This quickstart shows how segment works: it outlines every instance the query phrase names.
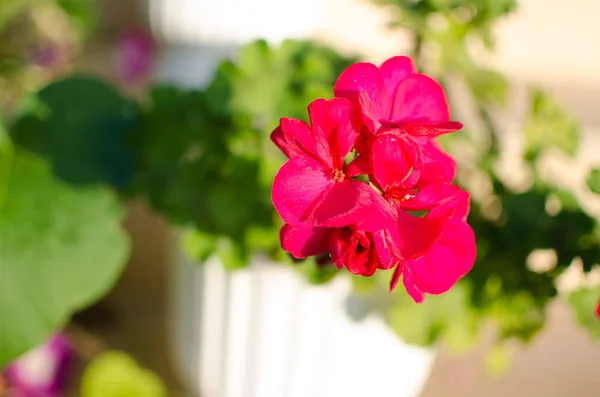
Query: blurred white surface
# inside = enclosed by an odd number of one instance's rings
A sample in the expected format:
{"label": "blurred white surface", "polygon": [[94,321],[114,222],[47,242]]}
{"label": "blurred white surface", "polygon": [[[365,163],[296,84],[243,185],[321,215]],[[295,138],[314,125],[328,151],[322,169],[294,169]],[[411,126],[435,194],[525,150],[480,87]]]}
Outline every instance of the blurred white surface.
{"label": "blurred white surface", "polygon": [[418,397],[430,373],[435,355],[433,350],[407,345],[375,314],[359,322],[352,320],[346,311],[347,297],[352,285],[347,277],[340,277],[333,282],[323,286],[310,286],[292,267],[259,259],[253,262],[249,268],[229,273],[225,272],[218,260],[212,259],[202,266],[182,262],[177,267],[181,278],[189,281],[178,285],[175,324],[179,337],[174,341],[177,353],[176,362],[184,372],[187,384],[203,397],[360,397],[371,396]]}

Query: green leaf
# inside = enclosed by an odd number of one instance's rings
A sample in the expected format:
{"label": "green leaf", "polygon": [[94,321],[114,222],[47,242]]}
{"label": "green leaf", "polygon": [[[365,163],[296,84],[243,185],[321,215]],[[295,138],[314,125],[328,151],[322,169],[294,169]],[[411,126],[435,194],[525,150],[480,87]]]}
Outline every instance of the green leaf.
{"label": "green leaf", "polygon": [[596,168],[591,171],[586,181],[587,186],[593,193],[598,194],[600,195],[600,168]]}
{"label": "green leaf", "polygon": [[53,83],[42,90],[24,106],[23,113],[12,129],[11,134],[16,143],[50,159],[56,175],[66,181],[78,184],[108,183],[118,188],[124,187],[133,176],[133,160],[124,135],[134,126],[136,114],[136,105],[123,97],[104,81],[89,77],[72,77],[67,79]]}
{"label": "green leaf", "polygon": [[241,269],[247,265],[249,258],[247,250],[239,243],[227,237],[219,237],[217,244],[217,253],[225,268],[229,270]]}
{"label": "green leaf", "polygon": [[99,18],[99,8],[97,2],[88,0],[55,0],[57,4],[71,19],[75,21],[84,32],[92,30],[97,25]]}
{"label": "green leaf", "polygon": [[81,383],[81,397],[167,397],[166,387],[160,378],[152,371],[139,367],[135,360],[127,354],[117,351],[108,351],[95,358],[88,366],[83,375]]}
{"label": "green leaf", "polygon": [[128,253],[128,240],[121,226],[123,209],[110,192],[103,188],[72,188],[54,178],[46,162],[32,154],[16,150],[10,162],[0,162],[0,185],[4,190],[4,196],[0,203],[0,320],[0,366],[43,342],[52,332],[63,325],[74,311],[84,308],[106,294],[113,285],[123,269]]}
{"label": "green leaf", "polygon": [[579,139],[579,126],[573,117],[567,113],[559,103],[548,94],[540,90],[534,90],[532,95],[531,112],[529,118],[526,123],[525,130],[527,157],[532,158],[536,158],[544,149],[552,147],[561,150],[569,155],[574,155],[578,147]]}
{"label": "green leaf", "polygon": [[594,288],[583,288],[570,293],[568,297],[568,302],[574,311],[578,323],[587,329],[594,338],[600,339],[600,320],[596,315],[596,308],[600,299],[600,287],[596,287]]}
{"label": "green leaf", "polygon": [[183,237],[182,243],[186,252],[194,261],[203,262],[216,251],[217,243],[218,240],[216,236],[196,229],[186,231]]}

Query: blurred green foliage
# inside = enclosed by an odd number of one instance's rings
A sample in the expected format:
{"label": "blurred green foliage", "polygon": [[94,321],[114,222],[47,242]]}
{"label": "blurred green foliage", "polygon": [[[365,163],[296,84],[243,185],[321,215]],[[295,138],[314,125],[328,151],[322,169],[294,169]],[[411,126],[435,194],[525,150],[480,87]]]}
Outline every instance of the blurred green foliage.
{"label": "blurred green foliage", "polygon": [[140,367],[132,357],[123,352],[117,351],[107,351],[96,357],[86,368],[82,377],[80,390],[82,397],[167,397],[166,387],[158,375],[147,369]]}

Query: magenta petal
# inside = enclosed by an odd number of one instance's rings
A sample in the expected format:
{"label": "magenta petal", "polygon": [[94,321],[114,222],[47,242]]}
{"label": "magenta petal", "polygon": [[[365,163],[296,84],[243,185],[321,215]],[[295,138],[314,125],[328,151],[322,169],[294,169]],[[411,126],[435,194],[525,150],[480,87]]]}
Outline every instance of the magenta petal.
{"label": "magenta petal", "polygon": [[424,292],[419,289],[416,284],[413,278],[413,274],[411,272],[411,267],[408,263],[404,266],[403,277],[403,283],[405,287],[407,292],[415,302],[419,304],[424,301]]}
{"label": "magenta petal", "polygon": [[371,147],[371,159],[374,176],[378,184],[387,192],[395,187],[401,186],[403,181],[405,181],[414,170],[414,166],[419,156],[419,148],[410,138],[400,136],[393,134],[384,134],[377,137]]}
{"label": "magenta petal", "polygon": [[375,191],[372,187],[365,183],[353,180],[346,180],[334,184],[322,195],[320,199],[306,211],[306,220],[310,223],[322,227],[344,227],[355,224],[360,229],[366,231],[376,231],[385,228],[393,222],[395,215],[395,211],[387,201]]}
{"label": "magenta petal", "polygon": [[392,268],[397,262],[397,261],[393,254],[391,247],[392,242],[389,239],[387,230],[381,230],[373,233],[373,240],[375,247],[379,260],[382,269],[387,270]]}
{"label": "magenta petal", "polygon": [[417,141],[421,149],[421,156],[424,163],[424,168],[420,177],[420,183],[424,184],[439,181],[452,182],[456,176],[457,165],[453,157],[444,151],[438,143],[431,139],[427,138],[415,138]]}
{"label": "magenta petal", "polygon": [[441,237],[428,253],[412,262],[411,269],[414,282],[418,289],[429,294],[441,294],[449,290],[456,282],[470,271],[474,264],[476,256],[475,236],[469,225],[463,222],[453,222],[447,223]]}
{"label": "magenta petal", "polygon": [[327,251],[327,237],[329,230],[324,228],[320,228],[307,224],[301,224],[294,226],[287,224],[283,226],[280,232],[281,243],[284,250],[290,253],[297,258],[303,258],[314,255],[317,255]]}
{"label": "magenta petal", "polygon": [[317,143],[314,139],[311,133],[310,128],[305,122],[297,119],[282,118],[279,125],[271,134],[271,139],[282,151],[289,159],[300,157],[312,162],[328,164],[320,158],[322,157],[317,149]]}
{"label": "magenta petal", "polygon": [[411,75],[417,73],[417,71],[411,59],[405,56],[396,56],[385,61],[379,68],[380,73],[384,81],[386,87],[390,93],[395,93],[398,86],[402,80]]}
{"label": "magenta petal", "polygon": [[421,211],[434,209],[444,202],[448,201],[458,195],[460,191],[460,187],[444,182],[439,181],[426,185],[420,189],[418,193],[414,198],[403,203],[403,208],[413,211]]}
{"label": "magenta petal", "polygon": [[384,81],[377,67],[370,63],[359,62],[352,65],[343,71],[337,80],[334,87],[334,93],[336,97],[344,97],[358,105],[358,96],[360,92],[364,92],[368,98],[370,105],[370,110],[374,119],[379,120],[386,119],[388,115],[388,110],[391,104],[390,94],[386,88]]}
{"label": "magenta petal", "polygon": [[430,249],[441,236],[444,225],[444,220],[437,218],[419,218],[408,213],[402,209],[398,209],[398,219],[396,227],[389,230],[396,255],[401,258],[407,260],[413,259],[422,255],[429,251]]}
{"label": "magenta petal", "polygon": [[360,111],[361,118],[365,126],[369,133],[375,135],[380,128],[382,124],[382,120],[379,114],[382,111],[378,105],[370,98],[366,92],[362,91],[358,94],[357,99],[358,107]]}
{"label": "magenta petal", "polygon": [[414,74],[402,80],[397,89],[394,99],[392,116],[390,121],[397,122],[407,119],[411,119],[426,118],[431,121],[442,122],[449,121],[449,110],[446,98],[442,87],[434,79],[422,74]]}
{"label": "magenta petal", "polygon": [[459,122],[451,121],[447,122],[426,122],[408,123],[402,126],[405,131],[411,135],[416,136],[426,136],[432,138],[445,134],[457,131],[463,128],[463,124]]}
{"label": "magenta petal", "polygon": [[355,177],[359,175],[372,174],[372,165],[370,157],[368,154],[361,154],[346,167],[345,172],[346,177],[349,178]]}
{"label": "magenta petal", "polygon": [[398,283],[401,275],[402,275],[402,271],[403,267],[401,263],[395,267],[394,272],[391,279],[390,280],[390,293],[394,291],[397,286]]}
{"label": "magenta petal", "polygon": [[460,189],[456,195],[444,201],[430,211],[427,215],[428,218],[444,218],[450,220],[458,220],[464,222],[466,222],[470,209],[470,194]]}
{"label": "magenta petal", "polygon": [[346,157],[354,147],[360,136],[360,132],[355,127],[352,122],[352,112],[353,108],[351,103],[346,98],[333,98],[327,102],[327,109],[330,117],[334,124],[328,140],[333,156],[336,162],[336,166],[341,169],[344,163]]}
{"label": "magenta petal", "polygon": [[327,170],[318,167],[303,158],[293,158],[283,165],[275,177],[273,184],[272,195],[272,201],[276,210],[284,221],[291,224],[297,224],[301,221],[307,209],[335,182],[327,176]]}

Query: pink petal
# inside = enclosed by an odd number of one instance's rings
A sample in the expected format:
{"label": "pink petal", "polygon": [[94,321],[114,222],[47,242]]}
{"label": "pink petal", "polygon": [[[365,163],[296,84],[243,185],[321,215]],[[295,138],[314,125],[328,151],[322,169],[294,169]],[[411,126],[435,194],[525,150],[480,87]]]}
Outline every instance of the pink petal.
{"label": "pink petal", "polygon": [[312,162],[314,161],[323,164],[327,164],[327,161],[322,159],[323,154],[327,155],[327,151],[319,148],[316,141],[312,135],[310,127],[304,121],[296,119],[282,118],[279,125],[271,134],[271,139],[289,159],[293,158],[300,157]]}
{"label": "pink petal", "polygon": [[328,235],[327,244],[327,249],[331,256],[332,263],[336,264],[339,270],[343,268],[345,259],[350,255],[350,251],[355,250],[355,246],[353,245],[351,240],[352,236],[352,232],[346,228],[339,228],[337,229],[331,229],[331,231]]}
{"label": "pink petal", "polygon": [[373,172],[375,179],[386,193],[396,187],[402,186],[403,182],[407,179],[412,172],[416,172],[415,168],[420,168],[416,163],[419,158],[419,147],[409,136],[400,136],[393,134],[384,134],[377,137],[371,147],[371,157]]}
{"label": "pink petal", "polygon": [[392,243],[389,238],[387,230],[382,230],[373,233],[373,240],[375,247],[380,263],[382,269],[387,270],[391,269],[397,262],[397,261],[392,252],[391,245]]}
{"label": "pink petal", "polygon": [[359,109],[362,121],[369,133],[373,135],[377,133],[381,126],[383,120],[379,114],[382,110],[378,104],[370,98],[368,94],[361,90],[357,96],[357,100],[353,101],[358,103],[358,109]]}
{"label": "pink petal", "polygon": [[324,228],[318,228],[308,224],[301,224],[294,226],[287,224],[280,230],[280,237],[282,246],[285,251],[290,253],[297,258],[303,258],[314,255],[317,255],[327,251],[327,238],[329,230]]}
{"label": "pink petal", "polygon": [[390,121],[399,122],[405,119],[412,119],[425,118],[431,121],[442,122],[449,121],[449,109],[443,89],[434,79],[422,74],[414,74],[401,81],[395,93],[395,97]]}
{"label": "pink petal", "polygon": [[322,196],[325,191],[335,182],[327,174],[327,170],[323,168],[317,167],[312,163],[302,158],[293,158],[283,165],[275,177],[273,184],[272,195],[272,201],[278,213],[286,223],[297,224],[300,222],[308,208]]}
{"label": "pink petal", "polygon": [[[361,107],[367,106],[374,120],[381,120],[387,118],[391,102],[390,98],[390,94],[386,88],[384,81],[377,67],[370,63],[361,62],[352,65],[342,72],[335,84],[334,89],[334,93],[336,97],[345,97]],[[366,96],[360,105],[358,96],[360,92],[364,92]]]}
{"label": "pink petal", "polygon": [[411,59],[405,56],[396,56],[385,61],[379,68],[380,73],[384,81],[386,87],[390,93],[394,93],[402,80],[411,75],[417,73],[417,71]]}
{"label": "pink petal", "polygon": [[444,201],[430,211],[427,215],[428,218],[442,218],[458,220],[466,222],[470,209],[470,194],[466,191],[460,189],[456,195]]}
{"label": "pink petal", "polygon": [[345,172],[346,177],[349,178],[355,177],[359,175],[372,174],[372,165],[370,156],[367,154],[361,154],[346,167]]}
{"label": "pink petal", "polygon": [[474,264],[476,256],[475,237],[473,232],[469,225],[463,222],[453,222],[447,223],[441,237],[427,254],[413,261],[410,266],[415,284],[419,290],[431,294],[441,294],[449,290],[456,282],[470,271]]}
{"label": "pink petal", "polygon": [[421,122],[409,123],[402,125],[402,129],[411,135],[416,136],[426,136],[432,138],[445,134],[457,131],[463,128],[463,124],[459,122],[453,121],[449,121],[447,122]]}
{"label": "pink petal", "polygon": [[600,319],[600,299],[596,307],[595,312],[597,318]]}
{"label": "pink petal", "polygon": [[424,301],[424,292],[419,289],[413,279],[413,275],[411,272],[410,266],[406,265],[403,272],[403,283],[405,287],[407,292],[415,302],[419,304]]}
{"label": "pink petal", "polygon": [[396,227],[389,229],[389,235],[393,245],[394,253],[400,258],[407,260],[418,257],[428,252],[440,237],[444,226],[444,220],[439,218],[419,218],[408,213],[402,209],[398,209],[398,219]]}
{"label": "pink petal", "polygon": [[404,202],[402,207],[408,210],[415,211],[431,210],[443,204],[458,195],[460,191],[460,187],[444,182],[439,181],[426,185],[420,189],[416,196],[412,199]]}
{"label": "pink petal", "polygon": [[400,262],[395,268],[394,272],[390,281],[390,293],[394,291],[399,281],[400,277],[402,274],[403,265]]}
{"label": "pink petal", "polygon": [[334,123],[334,127],[330,133],[328,141],[334,158],[337,162],[336,167],[340,169],[343,165],[346,157],[354,147],[360,136],[359,130],[355,128],[352,122],[353,110],[352,104],[345,98],[333,98],[327,102],[327,108],[329,116]]}
{"label": "pink petal", "polygon": [[444,181],[450,183],[453,181],[456,176],[456,171],[457,167],[455,159],[444,151],[438,143],[431,139],[427,138],[415,138],[421,149],[421,156],[424,164],[424,168],[420,177],[420,184],[432,183],[436,181]]}
{"label": "pink petal", "polygon": [[346,180],[333,184],[306,212],[305,218],[310,223],[322,227],[344,227],[355,224],[360,229],[366,231],[374,231],[383,229],[392,223],[395,217],[395,211],[392,206],[369,185],[360,181]]}

